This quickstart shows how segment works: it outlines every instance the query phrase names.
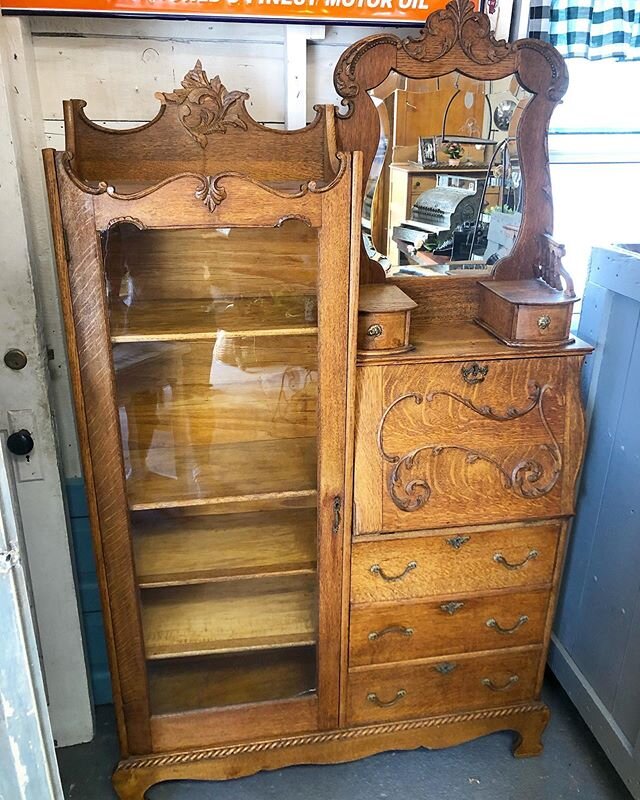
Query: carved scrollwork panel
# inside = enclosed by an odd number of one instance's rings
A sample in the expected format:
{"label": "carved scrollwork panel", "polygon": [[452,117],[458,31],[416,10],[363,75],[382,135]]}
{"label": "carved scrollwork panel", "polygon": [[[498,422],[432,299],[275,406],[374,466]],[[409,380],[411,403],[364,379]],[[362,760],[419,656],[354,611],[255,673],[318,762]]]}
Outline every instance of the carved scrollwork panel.
{"label": "carved scrollwork panel", "polygon": [[[444,457],[462,456],[465,465],[470,466],[479,463],[485,463],[495,470],[505,491],[509,491],[528,501],[548,494],[556,485],[562,472],[563,458],[559,443],[549,425],[545,412],[544,400],[555,389],[549,384],[540,385],[530,380],[527,387],[528,402],[519,407],[509,406],[503,411],[484,405],[477,405],[471,400],[448,390],[439,390],[423,393],[413,392],[402,395],[389,404],[382,416],[377,431],[378,450],[383,459],[392,466],[387,475],[387,490],[395,505],[402,511],[413,512],[425,506],[431,498],[438,467]],[[384,430],[391,414],[402,403],[413,400],[416,405],[429,404],[443,395],[483,418],[500,423],[508,423],[536,412],[545,433],[546,441],[534,446],[535,450],[513,463],[508,464],[493,454],[482,449],[444,441],[421,444],[405,453],[390,453],[384,445]]]}

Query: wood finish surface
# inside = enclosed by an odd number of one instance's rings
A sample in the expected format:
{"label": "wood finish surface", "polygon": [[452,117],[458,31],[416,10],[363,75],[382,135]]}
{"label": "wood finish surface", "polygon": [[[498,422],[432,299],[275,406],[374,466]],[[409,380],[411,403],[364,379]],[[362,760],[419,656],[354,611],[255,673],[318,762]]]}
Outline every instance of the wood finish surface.
{"label": "wood finish surface", "polygon": [[471,596],[462,592],[452,601],[448,596],[435,600],[365,604],[352,606],[350,620],[350,664],[352,668],[388,662],[401,662],[448,654],[497,649],[533,644],[541,644],[543,640],[549,599],[547,588],[530,591]]}
{"label": "wood finish surface", "polygon": [[[510,44],[493,38],[488,18],[474,10],[467,0],[453,0],[446,8],[433,14],[423,30],[416,35],[402,39],[391,33],[375,34],[356,42],[341,55],[334,72],[334,85],[347,112],[336,120],[338,147],[345,150],[362,149],[364,154],[364,181],[369,176],[379,143],[380,127],[378,112],[370,93],[393,72],[411,79],[432,79],[457,71],[476,80],[495,80],[513,75],[533,95],[518,123],[517,132],[523,181],[526,191],[521,228],[513,250],[496,264],[493,275],[497,278],[510,279],[537,277],[541,257],[540,235],[553,233],[553,213],[546,141],[547,129],[552,112],[567,90],[568,74],[562,58],[554,48],[540,40],[522,39]],[[379,263],[370,261],[363,250],[362,274],[367,282],[381,282],[385,278]]]}
{"label": "wood finish surface", "polygon": [[456,600],[457,593],[480,592],[496,589],[549,585],[552,577],[560,528],[557,522],[511,528],[480,531],[440,531],[414,536],[389,539],[381,536],[354,543],[352,554],[352,603],[386,602],[393,600],[448,596]]}
{"label": "wood finish surface", "polygon": [[[44,156],[112,673],[123,759],[113,778],[120,800],[142,800],[147,787],[164,780],[229,778],[297,763],[336,763],[391,749],[448,746],[498,730],[516,731],[516,756],[538,755],[549,711],[538,699],[585,439],[579,373],[587,345],[511,349],[474,323],[480,305],[477,277],[397,278],[389,282],[415,301],[410,352],[368,354],[356,370],[359,261],[364,284],[382,280],[381,269],[362,255],[360,240],[362,192],[378,145],[379,119],[368,93],[393,71],[410,79],[444,80],[454,70],[476,81],[515,75],[534,96],[521,117],[518,132],[526,193],[522,227],[514,249],[495,269],[493,278],[558,277],[558,250],[550,250],[551,206],[545,139],[549,116],[566,88],[566,68],[557,53],[541,41],[495,42],[486,19],[461,0],[455,0],[412,39],[382,33],[352,45],[338,61],[334,80],[348,111],[336,121],[326,108],[301,132],[271,132],[249,118],[242,93],[229,92],[198,65],[185,80],[199,84],[205,103],[227,97],[227,105],[204,117],[187,86],[163,95],[159,117],[136,131],[108,132],[85,119],[82,100],[65,105],[68,153]],[[384,318],[360,323],[363,329],[405,309],[370,309],[365,289],[362,309]],[[406,346],[407,317],[391,335]]]}
{"label": "wood finish surface", "polygon": [[171,714],[202,709],[271,701],[290,698],[313,691],[315,687],[316,662],[313,647],[254,652],[251,656],[232,654],[158,661],[150,666],[149,675],[152,712],[156,715]]}
{"label": "wood finish surface", "polygon": [[195,514],[190,510],[177,510],[174,514],[151,512],[137,512],[132,519],[132,528],[136,573],[139,586],[143,588],[205,582],[256,578],[271,575],[288,575],[315,572],[317,557],[316,531],[317,525],[317,514],[314,508],[305,509],[277,510],[225,515]]}
{"label": "wood finish surface", "polygon": [[506,702],[516,703],[534,699],[540,647],[502,651],[496,654],[460,655],[451,658],[385,666],[350,672],[348,694],[348,719],[350,724],[368,724],[419,717],[465,709],[488,708],[502,705]]}
{"label": "wood finish surface", "polygon": [[127,130],[113,130],[94,123],[85,116],[83,100],[66,101],[64,105],[66,150],[73,154],[75,172],[86,181],[139,181],[144,178],[155,183],[180,171],[191,170],[214,174],[223,170],[246,171],[249,154],[260,153],[251,165],[255,177],[261,180],[317,179],[330,173],[335,165],[336,141],[333,106],[317,106],[315,119],[301,131],[280,131],[261,125],[250,116],[244,104],[250,97],[246,92],[228,91],[217,76],[210,79],[198,60],[176,90],[156,93],[161,107],[152,121],[140,127]]}
{"label": "wood finish surface", "polygon": [[[569,491],[564,479],[565,468],[572,472],[577,455],[565,447],[565,433],[572,420],[582,412],[573,395],[565,393],[567,366],[564,358],[549,358],[434,364],[427,371],[410,365],[384,367],[381,376],[368,369],[360,371],[358,414],[368,421],[357,428],[356,499],[358,533],[401,530],[554,516],[573,513],[573,487]],[[382,506],[371,503],[370,497],[382,493]],[[374,432],[369,420],[378,417]]]}
{"label": "wood finish surface", "polygon": [[[338,688],[333,678],[339,669],[342,545],[350,513],[343,507],[347,416],[352,391],[346,377],[355,344],[355,305],[349,313],[350,287],[357,286],[357,264],[350,264],[352,192],[359,193],[358,158],[352,179],[351,159],[344,156],[334,185],[286,194],[234,175],[226,188],[200,176],[175,177],[154,190],[127,197],[84,188],[69,170],[67,156],[59,155],[56,169],[63,217],[76,220],[78,207],[87,210],[78,257],[73,238],[60,232],[61,273],[76,267],[79,276],[69,291],[76,305],[92,284],[100,303],[75,314],[70,330],[74,337],[92,337],[86,345],[101,353],[87,362],[79,351],[82,380],[76,388],[79,404],[90,396],[95,415],[86,439],[88,468],[102,484],[96,491],[101,548],[111,536],[121,555],[110,558],[104,584],[105,597],[121,624],[126,643],[116,641],[112,651],[118,662],[116,696],[133,697],[120,713],[130,752],[202,744],[223,724],[222,738],[238,736],[251,712],[264,720],[253,727],[264,736],[337,723]],[[264,227],[268,246],[274,229],[284,231],[283,245],[271,260],[255,260],[256,234],[244,242],[245,255],[236,255],[237,272],[247,269],[265,277],[265,287],[246,285],[234,307],[203,303],[211,288],[198,285],[197,269],[182,270],[184,283],[153,281],[151,264],[162,275],[171,275],[182,245],[197,244],[190,264],[199,263],[200,275],[209,275],[219,297],[233,285],[232,276],[216,279],[226,254],[216,253],[220,227],[243,225],[252,206],[252,227]],[[171,687],[169,665],[194,662],[209,658],[212,672],[228,687],[228,711],[190,708],[182,713],[150,716],[148,667]],[[264,650],[271,655],[291,651],[302,659],[298,671],[284,659],[274,663],[274,683],[318,693],[313,700],[301,699],[297,723],[285,724],[288,706],[266,693],[268,667],[258,676],[250,661],[244,690],[227,683],[221,657]],[[252,520],[204,522],[213,514],[255,513],[264,510],[267,527],[257,539],[247,527]],[[197,559],[194,548],[224,529],[238,534],[231,544]],[[292,385],[282,361],[300,365],[310,376],[293,403],[287,395]],[[270,373],[271,379],[237,384],[238,367],[249,375],[256,366]],[[298,687],[310,653],[315,653],[317,677],[302,689]],[[226,350],[211,335],[227,327],[234,330]],[[221,376],[211,387],[211,346],[215,347]],[[168,227],[183,224],[188,235],[172,244]],[[172,531],[180,556],[169,565]],[[298,507],[296,522],[285,523],[286,509]],[[118,410],[125,421],[122,443],[118,443]],[[286,281],[276,280],[279,264],[290,270]],[[153,702],[166,711],[166,700],[158,700],[156,677]],[[307,247],[303,228],[316,225]],[[167,513],[160,531],[151,519]],[[300,337],[297,314],[307,314]],[[114,301],[126,289],[126,308]],[[333,220],[331,232],[323,229],[323,217]],[[207,414],[214,411],[215,426],[207,425]],[[327,573],[318,589],[317,569]],[[266,542],[269,518],[275,535]],[[234,701],[244,693],[245,710]],[[133,560],[132,535],[140,564]],[[294,218],[295,236],[285,219]],[[324,440],[333,446],[322,455]]]}
{"label": "wood finish surface", "polygon": [[142,617],[146,657],[151,659],[288,647],[315,643],[317,635],[317,610],[316,583],[314,576],[299,575],[258,579],[251,581],[213,583],[143,590],[141,597]]}
{"label": "wood finish surface", "polygon": [[502,706],[498,708],[447,714],[416,720],[343,728],[326,732],[295,735],[279,738],[258,737],[250,743],[163,753],[121,761],[114,776],[114,786],[120,800],[141,800],[149,787],[158,782],[183,779],[198,780],[216,780],[253,774],[265,769],[275,769],[298,763],[338,763],[351,761],[391,749],[437,748],[450,746],[497,731],[513,731],[515,735],[513,754],[518,758],[539,755],[542,750],[541,737],[549,720],[549,710],[543,703],[533,702]]}

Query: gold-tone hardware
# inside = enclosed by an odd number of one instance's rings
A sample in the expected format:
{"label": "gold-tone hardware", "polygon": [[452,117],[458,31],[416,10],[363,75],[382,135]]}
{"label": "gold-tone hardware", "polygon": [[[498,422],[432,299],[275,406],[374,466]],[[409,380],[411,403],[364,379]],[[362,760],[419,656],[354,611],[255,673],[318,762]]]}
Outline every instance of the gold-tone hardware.
{"label": "gold-tone hardware", "polygon": [[440,605],[440,609],[444,612],[450,615],[454,614],[459,610],[465,606],[464,602],[458,601],[452,601]]}
{"label": "gold-tone hardware", "polygon": [[459,550],[465,544],[470,541],[471,536],[461,536],[459,535],[454,537],[446,539],[446,543],[456,550]]}
{"label": "gold-tone hardware", "polygon": [[335,534],[338,532],[340,526],[341,516],[340,514],[342,501],[340,496],[338,495],[334,497],[333,504],[333,514],[332,533]]}
{"label": "gold-tone hardware", "polygon": [[512,634],[529,621],[528,615],[521,615],[515,624],[509,628],[505,628],[500,625],[495,618],[491,618],[486,622],[486,626],[494,629],[501,634]]}
{"label": "gold-tone hardware", "polygon": [[483,678],[481,681],[482,684],[491,690],[497,692],[508,690],[510,688],[519,681],[519,677],[516,675],[512,675],[507,681],[506,683],[501,686],[496,685],[491,679],[487,678]]}
{"label": "gold-tone hardware", "polygon": [[417,568],[417,561],[411,561],[399,575],[387,575],[381,567],[377,564],[375,564],[370,567],[370,572],[375,575],[379,575],[385,582],[395,582],[401,580],[411,571]]}
{"label": "gold-tone hardware", "polygon": [[372,324],[367,330],[367,335],[372,338],[379,337],[383,332],[383,327],[379,324]]}
{"label": "gold-tone hardware", "polygon": [[376,693],[372,692],[367,694],[367,700],[377,706],[382,708],[387,707],[393,706],[407,695],[407,691],[401,688],[397,691],[396,695],[392,700],[388,701],[383,701],[379,699]]}
{"label": "gold-tone hardware", "polygon": [[371,641],[375,641],[380,639],[387,634],[397,633],[406,637],[410,637],[414,634],[414,629],[410,627],[406,627],[399,625],[392,625],[394,626],[389,626],[379,631],[373,631],[368,634],[368,639]]}
{"label": "gold-tone hardware", "polygon": [[436,665],[432,668],[442,675],[446,675],[451,673],[457,668],[457,664],[449,662],[445,662]]}
{"label": "gold-tone hardware", "polygon": [[551,319],[549,315],[542,315],[537,319],[537,324],[540,330],[543,331],[549,328],[551,323]]}
{"label": "gold-tone hardware", "polygon": [[469,365],[463,365],[461,368],[461,374],[464,381],[469,384],[476,384],[484,381],[488,373],[488,366],[481,365],[477,362],[474,362]]}
{"label": "gold-tone hardware", "polygon": [[531,550],[525,558],[521,562],[513,563],[508,562],[501,553],[497,553],[493,556],[493,560],[498,563],[503,565],[506,569],[513,570],[519,569],[522,567],[530,560],[535,560],[539,555],[537,550]]}

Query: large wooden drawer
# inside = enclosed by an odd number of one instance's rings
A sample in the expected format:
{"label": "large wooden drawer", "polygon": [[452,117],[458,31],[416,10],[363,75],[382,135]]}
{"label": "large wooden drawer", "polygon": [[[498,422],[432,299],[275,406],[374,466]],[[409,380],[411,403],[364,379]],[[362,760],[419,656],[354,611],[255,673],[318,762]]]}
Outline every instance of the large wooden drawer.
{"label": "large wooden drawer", "polygon": [[487,596],[449,600],[425,600],[352,606],[350,620],[349,666],[357,666],[404,661],[448,654],[488,650],[543,643],[549,596],[549,589],[526,592],[502,592]]}
{"label": "large wooden drawer", "polygon": [[579,372],[581,361],[579,357],[517,358],[491,361],[369,366],[358,369],[355,475],[355,533],[360,534],[445,527],[554,517],[572,514],[574,483],[582,448],[583,418],[579,395]]}
{"label": "large wooden drawer", "polygon": [[541,652],[541,648],[529,648],[524,650],[502,651],[481,656],[464,656],[446,660],[377,667],[349,672],[346,724],[362,724],[423,717],[456,711],[495,707],[533,699],[536,691],[536,682]]}
{"label": "large wooden drawer", "polygon": [[463,533],[443,532],[389,539],[378,537],[372,540],[354,542],[352,553],[351,598],[353,603],[392,601],[401,598],[415,598],[547,584],[552,581],[561,524],[554,523]]}

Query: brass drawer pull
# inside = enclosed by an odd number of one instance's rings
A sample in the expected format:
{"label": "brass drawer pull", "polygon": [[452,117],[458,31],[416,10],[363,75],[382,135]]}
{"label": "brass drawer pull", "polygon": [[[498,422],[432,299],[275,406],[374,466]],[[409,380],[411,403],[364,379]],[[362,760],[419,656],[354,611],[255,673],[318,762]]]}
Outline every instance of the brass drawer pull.
{"label": "brass drawer pull", "polygon": [[410,627],[406,627],[399,625],[392,625],[394,626],[389,626],[379,631],[373,631],[368,634],[368,639],[371,641],[377,641],[387,634],[396,633],[400,634],[406,637],[410,637],[414,634],[414,629]]}
{"label": "brass drawer pull", "polygon": [[411,571],[417,568],[417,561],[411,561],[399,575],[387,575],[381,567],[377,564],[372,565],[370,568],[370,572],[375,575],[379,575],[385,582],[396,582],[401,580]]}
{"label": "brass drawer pull", "polygon": [[374,338],[379,337],[383,332],[383,327],[379,324],[372,324],[367,330],[367,336]]}
{"label": "brass drawer pull", "polygon": [[488,678],[482,678],[481,683],[492,691],[498,692],[502,691],[506,691],[519,681],[519,675],[512,675],[507,681],[506,683],[501,686],[494,684],[492,680]]}
{"label": "brass drawer pull", "polygon": [[388,701],[383,701],[379,699],[376,693],[370,692],[367,696],[367,700],[377,706],[383,708],[390,707],[394,705],[404,698],[407,694],[406,690],[402,689],[397,690],[396,696],[392,700]]}
{"label": "brass drawer pull", "polygon": [[508,562],[501,553],[497,553],[493,556],[493,560],[498,563],[503,565],[506,569],[513,570],[520,569],[528,562],[537,558],[539,554],[537,550],[531,550],[525,558],[521,562],[513,563]]}
{"label": "brass drawer pull", "polygon": [[464,607],[464,602],[458,601],[451,601],[440,605],[440,610],[450,615],[454,615],[457,611]]}
{"label": "brass drawer pull", "polygon": [[472,385],[480,383],[484,381],[488,373],[488,366],[481,366],[478,362],[474,362],[469,365],[463,365],[461,368],[461,373],[463,380],[467,383]]}
{"label": "brass drawer pull", "polygon": [[495,629],[498,633],[507,635],[515,633],[517,630],[529,621],[528,615],[521,615],[515,624],[509,628],[505,628],[500,625],[495,618],[490,618],[486,623],[487,627]]}
{"label": "brass drawer pull", "polygon": [[451,673],[457,668],[457,664],[449,662],[445,662],[436,665],[432,668],[442,675],[446,675]]}
{"label": "brass drawer pull", "polygon": [[538,318],[537,323],[539,330],[543,331],[549,328],[551,324],[551,319],[549,315],[543,315]]}
{"label": "brass drawer pull", "polygon": [[446,543],[456,550],[461,549],[463,545],[470,541],[471,536],[461,536],[459,535],[454,537],[446,539]]}

